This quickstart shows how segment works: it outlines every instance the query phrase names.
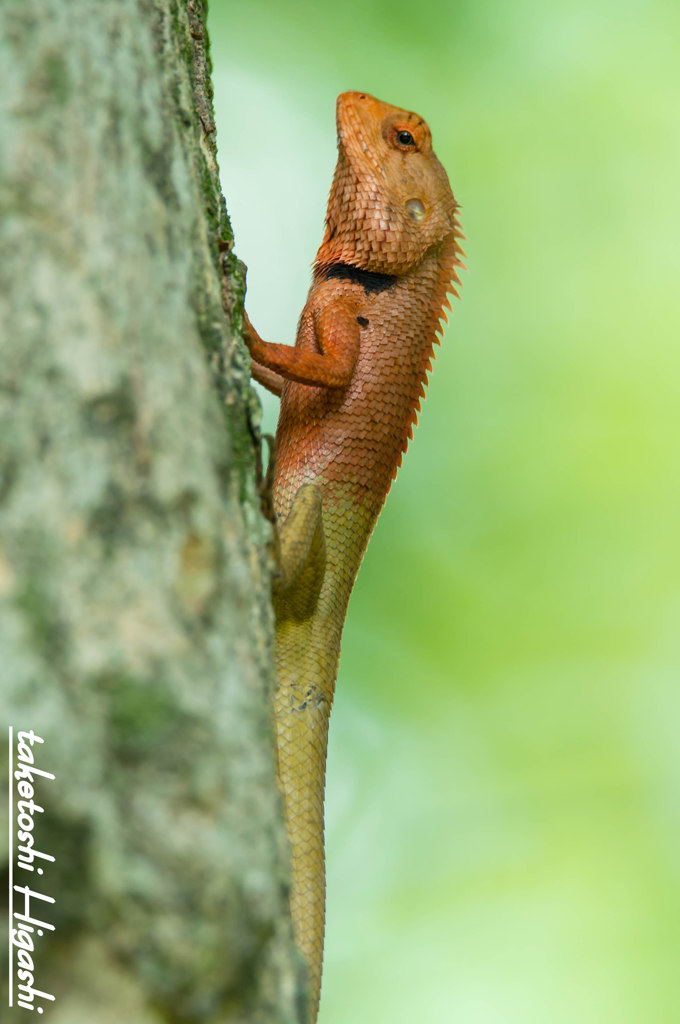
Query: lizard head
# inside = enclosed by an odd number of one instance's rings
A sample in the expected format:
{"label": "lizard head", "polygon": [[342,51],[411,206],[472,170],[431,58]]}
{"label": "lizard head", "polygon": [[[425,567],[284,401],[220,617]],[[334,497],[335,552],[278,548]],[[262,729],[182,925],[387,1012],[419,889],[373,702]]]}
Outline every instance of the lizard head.
{"label": "lizard head", "polygon": [[389,105],[365,93],[344,92],[337,99],[338,160],[328,203],[325,235],[316,260],[318,268],[338,262],[385,274],[402,274],[419,263],[428,251],[440,245],[456,229],[455,214],[457,206],[445,171],[432,150],[431,133],[426,123],[417,114]]}

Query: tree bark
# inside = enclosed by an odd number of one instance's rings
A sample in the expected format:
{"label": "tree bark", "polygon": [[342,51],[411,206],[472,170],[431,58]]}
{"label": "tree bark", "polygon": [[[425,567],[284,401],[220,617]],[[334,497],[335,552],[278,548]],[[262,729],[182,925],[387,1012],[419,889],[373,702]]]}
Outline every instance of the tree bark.
{"label": "tree bark", "polygon": [[37,999],[51,1024],[186,1022],[290,1022],[302,1019],[301,988],[287,905],[288,863],[275,775],[270,712],[271,623],[266,524],[259,511],[251,432],[256,413],[245,352],[237,336],[243,289],[218,177],[203,0],[4,0],[0,8],[0,433],[0,660],[4,737],[13,726],[15,769],[18,731],[34,731],[35,765],[56,776],[35,781],[34,848],[54,856],[41,877],[13,864],[13,882],[55,899],[30,910],[55,928],[34,942],[35,988],[56,996],[54,1002]]}

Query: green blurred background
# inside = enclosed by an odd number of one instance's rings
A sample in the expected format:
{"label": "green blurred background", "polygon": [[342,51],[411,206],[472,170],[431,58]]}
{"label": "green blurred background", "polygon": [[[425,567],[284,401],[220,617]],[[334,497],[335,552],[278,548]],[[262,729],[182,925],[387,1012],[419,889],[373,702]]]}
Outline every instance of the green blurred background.
{"label": "green blurred background", "polygon": [[[322,224],[335,158],[334,99],[342,89],[364,90],[425,115],[461,206],[469,271],[438,357],[416,436],[369,547],[350,606],[331,728],[327,807],[328,891],[327,951],[320,1024],[433,1022],[469,1024],[676,1024],[680,1019],[680,640],[678,439],[680,432],[680,9],[677,0],[519,0],[509,3],[396,0],[335,4],[213,0],[210,14],[222,178],[240,255],[248,265],[248,311],[264,338],[292,342]],[[264,421],[273,428],[277,403],[267,400]]]}

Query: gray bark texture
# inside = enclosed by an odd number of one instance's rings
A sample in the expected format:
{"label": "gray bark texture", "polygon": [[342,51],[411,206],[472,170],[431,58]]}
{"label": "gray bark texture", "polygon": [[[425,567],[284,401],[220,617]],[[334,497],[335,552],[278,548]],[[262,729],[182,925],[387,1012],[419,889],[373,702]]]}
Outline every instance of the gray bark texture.
{"label": "gray bark texture", "polygon": [[[45,742],[34,747],[36,765],[56,777],[36,782],[35,848],[55,856],[41,875],[13,879],[55,899],[55,904],[31,904],[56,930],[35,941],[35,987],[56,996],[41,1018],[53,1024],[157,1024],[161,1022],[290,1022],[302,1020],[300,964],[294,950],[287,903],[288,863],[275,771],[270,714],[271,662],[268,527],[260,513],[251,425],[257,418],[245,351],[237,336],[244,287],[219,186],[203,0],[2,0],[0,11],[0,705],[6,747],[9,728],[35,731]],[[8,1011],[5,997],[0,1019],[26,1019],[26,1010]],[[9,754],[2,754],[6,800]]]}

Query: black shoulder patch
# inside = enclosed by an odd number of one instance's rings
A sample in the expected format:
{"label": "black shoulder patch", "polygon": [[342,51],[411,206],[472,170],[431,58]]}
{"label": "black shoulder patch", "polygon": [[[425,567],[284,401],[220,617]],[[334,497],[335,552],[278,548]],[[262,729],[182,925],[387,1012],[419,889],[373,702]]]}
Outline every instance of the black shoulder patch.
{"label": "black shoulder patch", "polygon": [[384,291],[396,285],[398,279],[395,275],[381,274],[368,271],[342,263],[332,264],[325,273],[325,278],[330,279],[334,278],[338,279],[354,281],[362,286],[367,294],[371,292],[375,293]]}
{"label": "black shoulder patch", "polygon": [[369,325],[369,320],[366,318],[361,316],[357,316],[357,321],[360,326],[365,327]]}

